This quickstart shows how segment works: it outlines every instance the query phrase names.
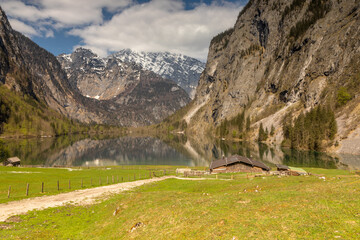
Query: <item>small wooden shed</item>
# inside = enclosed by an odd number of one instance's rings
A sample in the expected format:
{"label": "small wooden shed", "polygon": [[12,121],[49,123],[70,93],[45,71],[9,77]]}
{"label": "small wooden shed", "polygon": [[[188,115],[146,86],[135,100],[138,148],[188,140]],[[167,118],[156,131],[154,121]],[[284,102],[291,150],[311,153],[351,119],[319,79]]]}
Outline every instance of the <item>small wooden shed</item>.
{"label": "small wooden shed", "polygon": [[21,161],[18,157],[11,157],[13,158],[9,158],[3,162],[3,165],[6,166],[19,166]]}
{"label": "small wooden shed", "polygon": [[289,171],[290,169],[288,166],[280,164],[276,164],[277,170],[278,171],[282,172],[285,171]]}
{"label": "small wooden shed", "polygon": [[270,168],[263,163],[259,161],[245,157],[237,155],[233,155],[229,157],[225,157],[211,162],[210,167],[210,172],[213,173],[220,173],[241,172],[257,172],[270,171]]}

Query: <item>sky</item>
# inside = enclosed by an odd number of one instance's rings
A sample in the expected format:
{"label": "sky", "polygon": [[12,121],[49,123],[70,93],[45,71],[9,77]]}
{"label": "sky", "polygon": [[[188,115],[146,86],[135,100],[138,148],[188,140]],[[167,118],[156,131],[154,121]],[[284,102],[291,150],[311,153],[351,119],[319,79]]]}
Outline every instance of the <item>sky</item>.
{"label": "sky", "polygon": [[187,55],[205,61],[207,56],[209,44],[212,38],[219,33],[233,26],[242,7],[246,4],[247,0],[119,0],[0,0],[0,5],[6,13],[13,28],[30,38],[39,45],[55,55],[63,53],[70,53],[78,47],[89,48],[102,57],[117,51],[128,48],[133,50],[150,52],[165,51]]}

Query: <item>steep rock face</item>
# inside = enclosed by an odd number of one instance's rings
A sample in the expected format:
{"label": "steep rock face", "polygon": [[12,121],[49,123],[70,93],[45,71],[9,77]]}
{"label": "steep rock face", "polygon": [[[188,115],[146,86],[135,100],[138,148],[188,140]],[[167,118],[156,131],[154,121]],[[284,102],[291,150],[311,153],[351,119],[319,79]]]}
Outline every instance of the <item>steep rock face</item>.
{"label": "steep rock face", "polygon": [[[143,70],[140,66],[133,63],[127,63],[111,56],[107,58],[100,58],[89,49],[79,48],[71,54],[63,54],[57,57],[63,68],[66,72],[71,86],[74,91],[79,91],[81,94],[89,99],[94,99],[102,108],[112,113],[114,123],[119,122],[123,125],[130,126],[134,126],[145,125],[159,122],[167,116],[173,113],[178,109],[186,105],[190,100],[185,91],[176,85],[173,81],[164,79],[160,76],[148,70]],[[116,111],[119,114],[115,115]]]}
{"label": "steep rock face", "polygon": [[[282,130],[281,126],[283,117],[292,110],[295,114],[321,104],[330,104],[336,111],[338,126],[338,142],[349,136],[354,139],[358,138],[355,130],[359,128],[359,92],[360,80],[359,76],[360,56],[360,4],[359,0],[339,1],[325,1],[315,0],[297,1],[251,0],[240,14],[233,28],[215,37],[211,43],[205,70],[201,76],[193,107],[189,111],[184,118],[190,125],[190,130],[202,133],[219,125],[225,118],[229,119],[246,109],[247,115],[251,116],[252,128],[254,129],[252,138],[256,138],[257,129],[261,121],[269,131],[272,124],[276,127],[275,136],[270,140],[281,144],[282,138]],[[342,87],[348,89],[352,96],[352,100],[344,106],[337,106],[338,90]]]}
{"label": "steep rock face", "polygon": [[144,68],[144,69],[152,71],[158,74],[164,78],[169,79],[174,81],[188,93],[191,98],[194,98],[196,90],[200,76],[203,71],[205,67],[205,63],[193,58],[180,54],[174,54],[166,52],[139,52],[133,51],[129,49],[125,49],[118,52],[111,56],[124,62],[134,62],[138,64]]}

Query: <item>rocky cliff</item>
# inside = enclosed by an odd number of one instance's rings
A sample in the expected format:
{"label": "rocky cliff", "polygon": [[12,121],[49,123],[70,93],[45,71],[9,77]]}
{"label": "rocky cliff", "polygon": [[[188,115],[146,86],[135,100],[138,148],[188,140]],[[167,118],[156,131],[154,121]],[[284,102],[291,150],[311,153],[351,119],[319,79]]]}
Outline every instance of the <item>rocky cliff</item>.
{"label": "rocky cliff", "polygon": [[226,119],[230,119],[244,111],[251,121],[251,139],[256,139],[260,123],[270,132],[271,125],[275,128],[274,134],[267,142],[281,143],[283,139],[283,121],[290,111],[294,117],[319,105],[328,105],[335,111],[338,130],[334,143],[338,147],[333,147],[331,151],[359,153],[350,143],[355,144],[360,142],[360,100],[359,96],[360,84],[360,0],[308,0],[304,1],[294,0],[290,1],[280,0],[251,0],[239,15],[234,27],[216,36],[211,42],[205,70],[201,76],[194,103],[184,117],[188,124],[188,131],[204,135],[209,131],[213,131]]}
{"label": "rocky cliff", "polygon": [[[149,71],[144,71],[139,67],[130,64],[124,65],[125,75],[130,77],[124,79],[128,82],[123,86],[122,91],[109,87],[109,92],[113,92],[111,96],[102,101],[82,96],[78,90],[73,87],[55,56],[43,49],[26,37],[12,29],[4,12],[0,8],[0,80],[1,84],[14,91],[27,96],[55,110],[68,117],[88,123],[101,123],[124,126],[135,126],[151,124],[158,122],[184,105],[190,100],[185,91],[181,89],[172,81],[163,79],[159,76]],[[92,74],[97,76],[99,70],[93,69]],[[123,72],[120,71],[118,81],[122,80]],[[108,67],[119,63],[109,61]],[[131,74],[125,71],[131,69]]]}

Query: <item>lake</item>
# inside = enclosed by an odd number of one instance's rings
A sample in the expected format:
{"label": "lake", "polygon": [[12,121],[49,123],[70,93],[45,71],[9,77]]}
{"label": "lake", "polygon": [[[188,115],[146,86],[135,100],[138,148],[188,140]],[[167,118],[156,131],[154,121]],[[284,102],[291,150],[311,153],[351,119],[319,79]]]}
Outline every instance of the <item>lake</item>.
{"label": "lake", "polygon": [[264,144],[241,142],[232,142],[216,140],[215,139],[197,142],[184,136],[172,136],[163,140],[151,137],[134,137],[130,136],[111,138],[103,136],[98,137],[80,136],[65,136],[57,138],[41,138],[14,140],[4,140],[9,150],[11,156],[18,156],[22,161],[22,165],[33,165],[50,167],[57,166],[102,166],[125,165],[170,165],[194,167],[195,166],[208,167],[211,161],[224,156],[229,156],[233,154],[237,154],[253,158],[262,161],[271,167],[277,164],[283,164],[296,167],[315,167],[333,169],[337,168],[353,170],[360,169],[360,156],[350,155],[337,155],[331,156],[324,153],[283,149],[278,146],[268,146]]}

